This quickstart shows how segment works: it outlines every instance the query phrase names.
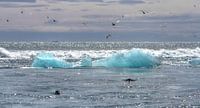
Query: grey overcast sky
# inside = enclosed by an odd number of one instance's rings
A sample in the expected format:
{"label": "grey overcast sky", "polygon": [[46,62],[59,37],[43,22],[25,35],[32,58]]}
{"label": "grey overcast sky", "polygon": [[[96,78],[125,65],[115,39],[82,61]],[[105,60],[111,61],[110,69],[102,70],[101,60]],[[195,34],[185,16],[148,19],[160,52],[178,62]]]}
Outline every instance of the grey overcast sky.
{"label": "grey overcast sky", "polygon": [[[160,41],[200,41],[200,0],[0,0],[0,41]],[[109,33],[112,36],[106,39],[106,37]],[[113,22],[115,25],[111,26]]]}

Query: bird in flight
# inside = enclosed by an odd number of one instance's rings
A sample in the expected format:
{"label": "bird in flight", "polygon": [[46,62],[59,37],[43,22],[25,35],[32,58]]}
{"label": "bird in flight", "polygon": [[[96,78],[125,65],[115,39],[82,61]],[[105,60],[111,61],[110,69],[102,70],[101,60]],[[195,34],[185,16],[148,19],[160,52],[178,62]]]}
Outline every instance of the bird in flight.
{"label": "bird in flight", "polygon": [[110,38],[112,35],[109,33],[110,34],[106,35],[106,39]]}

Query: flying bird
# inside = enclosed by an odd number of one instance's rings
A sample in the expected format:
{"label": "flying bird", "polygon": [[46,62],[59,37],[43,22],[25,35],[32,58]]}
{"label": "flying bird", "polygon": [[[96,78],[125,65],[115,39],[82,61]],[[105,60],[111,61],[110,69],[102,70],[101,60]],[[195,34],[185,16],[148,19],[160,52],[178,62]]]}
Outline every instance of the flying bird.
{"label": "flying bird", "polygon": [[106,35],[106,39],[110,38],[112,35],[109,33],[110,34]]}
{"label": "flying bird", "polygon": [[48,21],[46,22],[51,23],[57,23],[59,21],[55,20],[57,19],[51,18],[48,16],[46,16],[46,17]]}
{"label": "flying bird", "polygon": [[112,22],[112,26],[116,26],[119,22],[120,24],[120,20],[119,19],[114,22]]}
{"label": "flying bird", "polygon": [[113,22],[112,21],[112,26],[115,26],[117,24]]}
{"label": "flying bird", "polygon": [[54,19],[51,21],[56,22],[58,22]]}
{"label": "flying bird", "polygon": [[[115,21],[111,23],[112,27],[113,27],[120,23],[123,18],[124,20],[125,15],[120,16],[122,17],[116,19]],[[110,38],[112,36],[110,32],[107,36],[106,34],[106,39]]]}
{"label": "flying bird", "polygon": [[85,26],[88,24],[85,22],[81,23]]}
{"label": "flying bird", "polygon": [[141,12],[143,13],[141,14],[145,14],[149,12],[142,10],[138,10]]}

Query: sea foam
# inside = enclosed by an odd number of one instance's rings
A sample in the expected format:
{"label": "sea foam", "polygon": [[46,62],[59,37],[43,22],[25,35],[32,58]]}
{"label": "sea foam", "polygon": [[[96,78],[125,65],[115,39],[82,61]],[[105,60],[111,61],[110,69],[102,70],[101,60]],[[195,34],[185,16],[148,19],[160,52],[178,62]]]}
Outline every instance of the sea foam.
{"label": "sea foam", "polygon": [[0,57],[11,57],[11,55],[9,51],[4,48],[0,47]]}

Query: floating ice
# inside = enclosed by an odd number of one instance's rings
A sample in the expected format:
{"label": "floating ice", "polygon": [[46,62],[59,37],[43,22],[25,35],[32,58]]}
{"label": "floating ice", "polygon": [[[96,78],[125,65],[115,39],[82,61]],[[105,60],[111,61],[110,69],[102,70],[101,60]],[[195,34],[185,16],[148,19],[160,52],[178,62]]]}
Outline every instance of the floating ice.
{"label": "floating ice", "polygon": [[83,57],[82,58],[80,61],[80,66],[83,67],[91,67],[92,65],[92,60],[90,56],[86,55]]}
{"label": "floating ice", "polygon": [[33,64],[32,62],[32,67],[36,67],[49,68],[68,68],[72,67],[72,64],[69,63],[63,60],[56,58],[53,54],[49,53],[41,53],[37,55],[34,59]]}
{"label": "floating ice", "polygon": [[[80,58],[80,61],[76,63],[69,63],[63,60],[56,58],[53,54],[49,53],[41,53],[36,56],[32,64],[32,67],[52,68],[69,68],[74,67],[72,68],[81,67],[93,67],[91,66],[98,67],[116,67],[135,68],[142,68],[142,67],[146,68],[150,68],[155,66],[160,65],[160,61],[158,59],[151,55],[142,51],[138,50],[131,50],[131,51],[124,53],[120,53],[114,54],[109,57],[93,61],[92,60],[90,56],[86,55]],[[77,65],[74,65],[75,64]]]}
{"label": "floating ice", "polygon": [[111,56],[107,58],[98,60],[93,62],[93,66],[110,67],[119,67],[136,68],[142,68],[142,67],[146,68],[150,68],[155,66],[160,65],[160,61],[158,59],[151,55],[143,52],[144,51],[136,50],[132,50],[126,53],[118,53]]}
{"label": "floating ice", "polygon": [[194,58],[188,62],[192,65],[196,65],[194,66],[199,65],[200,65],[200,58]]}

